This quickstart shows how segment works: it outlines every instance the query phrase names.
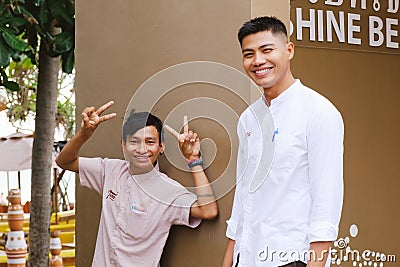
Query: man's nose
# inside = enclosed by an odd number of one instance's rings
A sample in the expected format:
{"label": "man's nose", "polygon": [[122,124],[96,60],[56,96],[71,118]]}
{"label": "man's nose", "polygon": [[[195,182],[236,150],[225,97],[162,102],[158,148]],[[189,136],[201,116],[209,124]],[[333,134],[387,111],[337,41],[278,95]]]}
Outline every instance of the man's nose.
{"label": "man's nose", "polygon": [[145,142],[140,142],[137,147],[137,149],[136,149],[138,153],[146,153],[146,146]]}
{"label": "man's nose", "polygon": [[253,60],[253,65],[257,66],[260,65],[264,64],[266,61],[265,56],[260,53],[255,53]]}

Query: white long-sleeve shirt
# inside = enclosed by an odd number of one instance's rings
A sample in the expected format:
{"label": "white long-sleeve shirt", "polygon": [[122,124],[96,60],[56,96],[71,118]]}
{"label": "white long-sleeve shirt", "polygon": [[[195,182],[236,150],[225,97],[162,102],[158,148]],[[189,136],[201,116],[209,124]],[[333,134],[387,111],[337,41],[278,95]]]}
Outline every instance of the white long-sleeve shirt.
{"label": "white long-sleeve shirt", "polygon": [[[343,198],[343,142],[344,128],[341,115],[333,105],[324,97],[297,81],[272,101],[269,108],[272,115],[275,132],[262,135],[256,118],[253,111],[262,108],[268,108],[263,98],[259,99],[243,112],[239,121],[238,131],[239,143],[237,171],[237,184],[231,217],[228,221],[227,237],[235,241],[234,262],[240,252],[239,266],[255,266],[276,267],[298,260],[307,261],[307,252],[312,241],[334,241],[337,237]],[[249,192],[249,186],[262,155],[262,142],[274,142],[275,153],[271,169],[260,187],[253,193]],[[268,166],[260,166],[267,174]],[[243,148],[248,144],[248,150]]]}

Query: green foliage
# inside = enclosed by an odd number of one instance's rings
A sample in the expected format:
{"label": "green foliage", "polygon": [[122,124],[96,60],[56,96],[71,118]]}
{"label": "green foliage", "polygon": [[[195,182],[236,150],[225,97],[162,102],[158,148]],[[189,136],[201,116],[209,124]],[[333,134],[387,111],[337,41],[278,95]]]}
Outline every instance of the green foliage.
{"label": "green foliage", "polygon": [[[48,54],[53,57],[61,56],[62,70],[67,73],[72,73],[74,62],[74,53],[75,43],[74,39],[75,31],[75,18],[74,0],[18,0],[6,1],[2,0],[0,3],[0,70],[4,70],[10,64],[11,60],[19,61],[21,56],[26,56],[30,57],[33,64],[37,64],[36,56],[38,52],[38,41],[45,42]],[[51,25],[61,28],[61,34],[54,35],[49,31]],[[2,78],[0,85],[6,86]]]}
{"label": "green foliage", "polygon": [[[14,61],[10,63],[7,69],[7,73],[3,71],[0,75],[3,79],[7,79],[7,76],[15,78],[15,81],[4,80],[3,84],[6,88],[0,89],[0,93],[6,96],[6,110],[8,118],[15,128],[19,129],[22,122],[26,121],[28,117],[33,115],[36,111],[36,100],[38,68],[32,63],[30,58],[24,55],[19,62]],[[73,136],[75,127],[75,106],[73,101],[74,93],[73,87],[74,83],[73,75],[69,75],[60,73],[59,84],[59,95],[57,103],[56,125],[59,129],[61,126],[64,130],[66,140]]]}
{"label": "green foliage", "polygon": [[[62,71],[71,75],[74,67],[75,33],[75,17],[74,0],[0,0],[0,91],[4,92],[7,98],[7,116],[11,122],[24,121],[31,114],[35,113],[38,65],[39,42],[44,42],[48,55],[54,57],[61,56]],[[58,101],[57,126],[63,125],[68,135],[73,132],[74,120],[74,107],[70,96]],[[61,28],[61,33],[55,35],[49,30],[51,25]]]}
{"label": "green foliage", "polygon": [[17,36],[15,36],[11,30],[4,29],[2,33],[2,36],[4,40],[9,46],[12,50],[14,50],[18,52],[23,52],[28,49],[28,44],[22,40],[22,39]]}
{"label": "green foliage", "polygon": [[75,105],[71,100],[71,98],[67,98],[64,102],[59,100],[57,103],[57,107],[56,122],[57,127],[63,126],[63,127],[65,131],[64,136],[65,140],[69,140],[74,135],[75,123]]}
{"label": "green foliage", "polygon": [[[3,83],[6,88],[2,90],[6,97],[7,101],[7,107],[6,111],[10,122],[12,122],[15,127],[17,122],[22,122],[26,120],[29,115],[35,112],[36,108],[36,97],[37,75],[37,68],[31,61],[29,57],[25,56],[19,61],[14,61],[10,63],[7,69],[7,73],[4,71],[0,72],[3,79]],[[11,81],[7,80],[7,76],[12,77],[16,81]]]}

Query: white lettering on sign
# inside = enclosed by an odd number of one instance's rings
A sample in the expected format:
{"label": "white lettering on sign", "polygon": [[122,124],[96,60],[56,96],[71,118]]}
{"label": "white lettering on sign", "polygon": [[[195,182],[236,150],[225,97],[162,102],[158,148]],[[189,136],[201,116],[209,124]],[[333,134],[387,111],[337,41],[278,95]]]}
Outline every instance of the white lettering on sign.
{"label": "white lettering on sign", "polygon": [[397,26],[398,26],[398,19],[386,18],[386,47],[391,48],[399,48],[399,43],[395,42],[392,41],[392,37],[397,37],[398,35],[398,31],[392,29],[392,25]]}
{"label": "white lettering on sign", "polygon": [[369,19],[369,42],[370,46],[375,47],[381,46],[383,44],[384,40],[384,36],[382,32],[383,27],[383,23],[381,19],[378,17],[374,16],[370,16]]}
{"label": "white lettering on sign", "polygon": [[324,41],[324,24],[325,26],[324,19],[323,14],[324,14],[322,10],[318,10],[318,41],[320,42]]}
{"label": "white lettering on sign", "polygon": [[334,31],[339,41],[339,42],[344,43],[345,41],[344,19],[344,12],[339,12],[339,20],[340,22],[337,21],[333,12],[328,10],[327,13],[327,41],[332,43],[333,37],[332,29],[334,29]]}
{"label": "white lettering on sign", "polygon": [[309,15],[310,19],[308,20],[303,20],[302,15],[302,9],[300,8],[296,8],[296,14],[297,22],[296,20],[297,30],[297,40],[303,40],[303,34],[302,36],[303,30],[301,29],[305,28],[309,28],[310,32],[310,36],[308,40],[315,41],[315,23],[316,25],[315,18],[315,12],[314,8],[309,10]]}
{"label": "white lettering on sign", "polygon": [[[327,32],[326,41],[332,42],[334,37],[335,35],[341,43],[345,42],[346,31],[345,14],[344,12],[339,12],[339,18],[337,19],[332,11],[326,11],[326,21],[325,19],[323,10],[317,10],[317,16],[314,9],[310,9],[308,19],[304,18],[303,17],[301,8],[296,8],[296,15],[297,18],[296,23],[296,34],[297,40],[303,40],[303,29],[309,29],[309,41],[315,41],[316,39],[320,42],[324,42],[324,30],[326,25]],[[354,36],[355,33],[361,33],[361,27],[356,24],[360,20],[361,16],[358,14],[349,13],[347,16],[347,36],[349,44],[354,44],[361,45],[361,39]]]}
{"label": "white lettering on sign", "polygon": [[361,28],[359,25],[355,25],[355,21],[360,21],[361,17],[361,15],[359,14],[355,14],[349,13],[348,16],[348,43],[350,44],[361,45],[361,39],[359,38],[354,37],[354,33],[356,32],[359,33],[361,32]]}
{"label": "white lettering on sign", "polygon": [[[356,12],[348,13],[341,11],[314,9],[305,9],[298,7],[295,10],[295,20],[290,23],[290,35],[295,34],[297,41],[308,40],[314,42],[326,42],[331,43],[335,42],[361,46],[363,43],[367,44],[371,47],[384,47],[392,49],[398,49],[400,41],[399,36],[399,19],[390,17],[382,18],[382,12],[377,15],[364,15]],[[353,9],[357,6],[362,9],[366,9],[368,3],[370,9],[379,10],[381,7],[379,0],[369,0],[369,3],[365,0],[351,0],[350,4]],[[388,4],[388,14],[399,13],[399,4],[400,0],[386,0]],[[343,1],[339,0],[325,0],[324,3],[331,6],[343,5]],[[363,25],[368,25],[368,29],[362,29]],[[319,0],[308,0],[312,3],[315,3]],[[336,7],[331,8],[336,10]]]}
{"label": "white lettering on sign", "polygon": [[[387,12],[392,13],[397,13],[399,9],[400,1],[400,0],[386,0],[388,5]],[[367,0],[350,0],[350,7],[354,9],[358,8],[358,6],[363,10],[367,10]],[[328,6],[334,6],[339,7],[343,5],[344,1],[342,0],[324,0],[324,4]],[[370,5],[376,12],[380,11],[381,7],[381,2],[384,0],[369,0]],[[309,0],[310,3],[315,4],[319,1],[317,0]],[[347,3],[347,1],[344,2]]]}
{"label": "white lettering on sign", "polygon": [[[384,25],[384,23],[382,19],[378,17],[374,16],[370,16],[369,19],[369,45],[373,47],[377,47],[382,46],[385,41],[385,36],[383,32],[382,32]],[[386,18],[386,29],[385,27],[386,33],[386,47],[391,48],[395,48],[395,49],[399,48],[399,43],[392,40],[392,37],[397,37],[398,35],[398,31],[392,29],[392,25],[398,26],[398,20],[396,19]]]}
{"label": "white lettering on sign", "polygon": [[377,12],[379,11],[381,6],[379,0],[374,0],[373,5],[374,10]]}
{"label": "white lettering on sign", "polygon": [[325,3],[326,5],[341,6],[343,4],[343,0],[339,0],[335,1],[331,0],[326,0]]}
{"label": "white lettering on sign", "polygon": [[[366,0],[362,0],[361,3],[361,9],[365,10],[366,8],[367,10]],[[356,8],[356,3],[359,1],[357,0],[351,0],[351,8]]]}
{"label": "white lettering on sign", "polygon": [[388,0],[388,7],[387,12],[391,13],[395,13],[394,14],[398,12],[399,8],[399,4],[400,0]]}

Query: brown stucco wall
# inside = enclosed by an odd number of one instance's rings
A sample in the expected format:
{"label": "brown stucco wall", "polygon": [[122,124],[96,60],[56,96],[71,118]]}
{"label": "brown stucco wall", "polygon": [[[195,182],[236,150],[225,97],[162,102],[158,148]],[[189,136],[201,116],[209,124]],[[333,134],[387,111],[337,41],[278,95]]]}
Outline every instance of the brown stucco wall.
{"label": "brown stucco wall", "polygon": [[[111,110],[118,113],[118,117],[99,128],[96,134],[81,151],[83,156],[122,157],[119,146],[120,132],[124,111],[136,89],[151,76],[167,67],[180,63],[197,60],[219,62],[241,70],[241,55],[236,39],[236,33],[242,22],[254,16],[270,14],[283,18],[284,22],[289,23],[289,1],[254,0],[250,1],[162,1],[152,2],[119,0],[115,2],[99,1],[77,1],[77,114],[87,105],[98,106],[112,98],[117,102]],[[400,218],[397,209],[400,197],[397,191],[400,185],[398,166],[400,142],[397,137],[399,112],[398,107],[400,76],[400,49],[373,48],[366,46],[342,45],[335,39],[332,43],[299,41],[293,35],[291,39],[297,46],[292,66],[293,72],[303,83],[320,92],[331,100],[342,113],[345,124],[345,197],[339,238],[349,237],[351,248],[360,252],[366,250],[399,256],[400,232],[395,230]],[[218,220],[204,223],[196,230],[180,227],[174,227],[167,243],[161,266],[219,266],[225,249],[225,221],[230,215],[234,189],[219,200],[220,214]],[[77,266],[88,266],[93,254],[101,203],[99,195],[78,185],[77,190]],[[217,148],[215,159],[207,170],[211,180],[221,177],[234,180],[235,138],[230,136],[225,127],[210,119],[198,118],[191,124],[204,137],[212,138]],[[164,120],[181,101],[204,96],[215,98],[228,105],[238,114],[245,108],[246,104],[229,91],[211,84],[192,84],[181,86],[165,95],[155,104],[153,111]],[[294,10],[300,6],[305,13],[310,9],[322,10],[327,9],[323,1],[299,1],[291,0],[290,18],[295,21]],[[163,157],[160,164],[162,169],[184,184],[190,185],[190,175],[173,167],[167,159]],[[359,12],[364,16],[386,16],[370,9]],[[354,9],[344,6],[339,9],[329,8],[335,12],[356,13]],[[350,237],[349,226],[356,224],[359,231],[356,237]],[[182,114],[180,110],[174,119],[178,126]],[[342,262],[340,266],[353,266],[353,261]],[[366,31],[354,35],[365,40]],[[385,262],[383,266],[396,266],[396,263]],[[243,93],[248,100],[255,97]],[[236,118],[229,118],[234,126]],[[399,19],[398,12],[391,17]]]}
{"label": "brown stucco wall", "polygon": [[[289,1],[241,1],[237,0],[231,1],[118,1],[76,1],[76,27],[77,50],[76,59],[77,81],[77,115],[87,105],[99,106],[112,98],[116,102],[111,111],[118,113],[117,118],[100,126],[94,136],[82,149],[81,156],[122,157],[120,146],[120,131],[125,110],[133,94],[142,83],[158,72],[173,65],[196,60],[218,62],[241,70],[241,53],[236,37],[237,31],[241,24],[253,16],[267,12],[282,14],[284,21],[289,22]],[[213,98],[230,107],[236,116],[215,111],[223,119],[227,119],[226,125],[209,118],[198,118],[190,124],[203,137],[211,138],[215,144],[205,143],[204,156],[217,155],[206,172],[211,180],[221,179],[234,182],[235,177],[236,143],[235,130],[238,114],[242,112],[251,96],[244,85],[241,93],[244,101],[225,88],[207,83],[178,86],[174,91],[161,96],[151,111],[163,119],[182,101],[199,97]],[[225,236],[226,225],[225,220],[229,218],[232,204],[234,190],[228,190],[224,196],[217,201],[221,212],[217,221],[205,222],[195,230],[183,227],[173,227],[162,260],[162,266],[219,266],[222,260],[227,240]],[[82,187],[78,183],[76,192],[77,206],[77,253],[76,258],[77,266],[89,266],[93,255],[101,206],[100,197],[94,192]],[[185,185],[190,185],[190,173],[176,169],[163,155],[160,164],[161,169]],[[180,110],[170,121],[178,126],[184,113]]]}

